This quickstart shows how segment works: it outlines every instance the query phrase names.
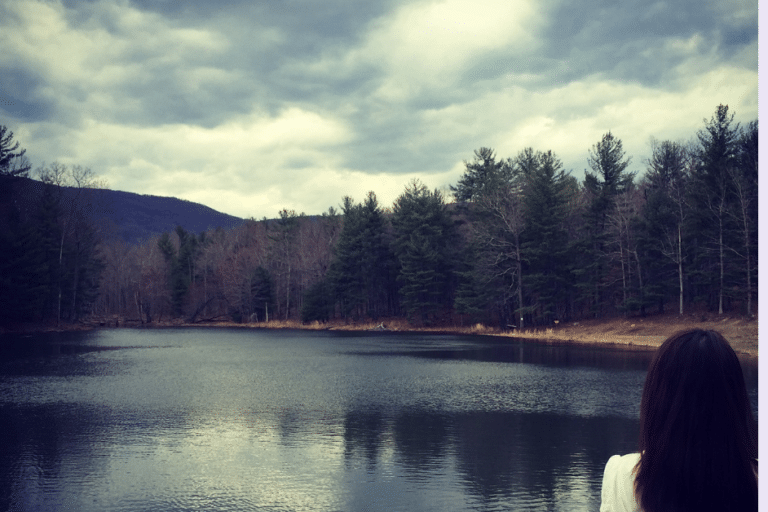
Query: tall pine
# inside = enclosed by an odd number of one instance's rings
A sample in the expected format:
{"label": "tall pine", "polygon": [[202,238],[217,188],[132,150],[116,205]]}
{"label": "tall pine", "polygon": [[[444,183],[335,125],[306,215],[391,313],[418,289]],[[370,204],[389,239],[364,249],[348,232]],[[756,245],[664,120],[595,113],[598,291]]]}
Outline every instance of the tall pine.
{"label": "tall pine", "polygon": [[328,273],[329,285],[335,300],[340,306],[343,316],[355,319],[370,317],[375,319],[384,314],[392,311],[394,296],[392,278],[392,261],[385,237],[385,219],[374,193],[370,191],[364,202],[356,205],[350,197],[342,198],[343,226],[335,248],[335,256]]}
{"label": "tall pine", "polygon": [[570,248],[568,237],[564,225],[570,199],[569,195],[574,189],[573,179],[562,168],[562,162],[550,151],[535,154],[535,165],[530,165],[526,178],[527,184],[523,198],[523,206],[524,230],[522,234],[522,253],[525,264],[524,281],[526,290],[531,302],[531,311],[533,322],[548,324],[557,319],[564,319],[570,317],[568,297],[571,285],[571,278],[569,270]]}
{"label": "tall pine", "polygon": [[736,282],[736,267],[732,264],[731,251],[741,244],[738,236],[739,228],[734,211],[736,207],[737,195],[733,175],[738,165],[738,148],[739,126],[733,123],[734,114],[730,113],[727,105],[719,105],[715,113],[698,133],[699,145],[699,164],[694,170],[690,190],[690,198],[692,209],[692,234],[696,239],[692,273],[697,298],[705,300],[710,310],[717,310],[719,315],[725,311],[729,291]]}
{"label": "tall pine", "polygon": [[588,198],[588,204],[584,219],[584,231],[580,246],[580,264],[573,270],[583,295],[582,299],[586,301],[592,315],[601,316],[606,304],[606,290],[610,285],[609,275],[611,268],[610,260],[611,242],[609,235],[609,220],[616,207],[617,196],[626,191],[633,181],[634,174],[626,170],[631,160],[625,157],[622,141],[609,132],[602,136],[601,140],[593,146],[589,153],[588,162],[594,173],[585,172],[584,188]]}
{"label": "tall pine", "polygon": [[664,311],[666,302],[674,297],[680,316],[684,313],[686,235],[686,224],[688,213],[686,198],[689,179],[687,168],[689,157],[688,153],[682,144],[666,140],[660,142],[652,140],[652,154],[647,163],[647,169],[641,184],[645,200],[637,221],[638,249],[645,275],[643,295],[648,306],[655,305],[660,313]]}
{"label": "tall pine", "polygon": [[452,246],[455,239],[452,221],[449,216],[441,193],[436,190],[431,192],[417,180],[413,180],[396,200],[393,207],[392,225],[394,230],[393,248],[399,264],[398,282],[400,286],[399,292],[401,304],[411,318],[417,318],[423,323],[427,324],[434,320],[436,314],[442,307],[451,305],[450,279],[452,274],[453,251]]}

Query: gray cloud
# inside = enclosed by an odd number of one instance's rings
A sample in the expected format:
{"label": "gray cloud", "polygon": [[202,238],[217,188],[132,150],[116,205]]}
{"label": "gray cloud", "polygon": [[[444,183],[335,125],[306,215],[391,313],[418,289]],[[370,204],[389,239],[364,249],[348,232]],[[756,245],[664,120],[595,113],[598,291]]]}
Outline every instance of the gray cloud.
{"label": "gray cloud", "polygon": [[583,169],[590,146],[609,128],[623,139],[636,167],[640,168],[648,137],[691,137],[719,103],[730,103],[742,121],[757,117],[757,4],[738,0],[719,3],[588,0],[584,2],[468,0],[355,2],[295,0],[287,1],[102,1],[26,2],[7,0],[0,9],[0,111],[35,161],[65,160],[87,165],[108,176],[114,187],[147,193],[178,194],[237,215],[273,215],[281,206],[304,210],[338,203],[342,185],[377,190],[384,204],[414,176],[434,187],[459,179],[461,164],[479,146],[495,147],[500,157],[513,156],[526,145],[558,152],[567,168]]}
{"label": "gray cloud", "polygon": [[16,118],[24,122],[35,122],[51,117],[53,106],[51,102],[37,98],[35,93],[44,82],[30,70],[20,66],[10,66],[0,74],[0,110],[10,117]]}

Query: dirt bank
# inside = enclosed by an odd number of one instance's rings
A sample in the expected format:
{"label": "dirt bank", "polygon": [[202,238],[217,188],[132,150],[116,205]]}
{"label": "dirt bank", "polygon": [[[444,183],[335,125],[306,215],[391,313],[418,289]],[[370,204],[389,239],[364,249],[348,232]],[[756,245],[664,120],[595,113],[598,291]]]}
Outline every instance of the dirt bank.
{"label": "dirt bank", "polygon": [[270,328],[295,328],[321,330],[356,330],[361,331],[378,330],[492,335],[540,340],[544,342],[643,347],[651,349],[657,347],[668,337],[678,331],[691,328],[712,329],[721,332],[729,341],[737,353],[758,357],[758,320],[745,317],[696,313],[682,316],[672,313],[660,315],[651,315],[644,317],[591,320],[558,324],[550,328],[505,332],[478,324],[467,327],[437,327],[423,328],[415,327],[402,318],[391,319],[375,322],[349,323],[314,323],[305,325],[292,321],[282,321],[254,324],[217,323],[211,325]]}
{"label": "dirt bank", "polygon": [[554,328],[513,334],[513,336],[542,338],[560,341],[593,344],[611,344],[615,345],[657,347],[669,336],[680,330],[695,328],[718,330],[730,342],[736,352],[756,357],[758,356],[758,320],[735,316],[704,314],[693,314],[680,317],[676,314],[665,314],[639,318],[600,320],[592,320],[556,325]]}

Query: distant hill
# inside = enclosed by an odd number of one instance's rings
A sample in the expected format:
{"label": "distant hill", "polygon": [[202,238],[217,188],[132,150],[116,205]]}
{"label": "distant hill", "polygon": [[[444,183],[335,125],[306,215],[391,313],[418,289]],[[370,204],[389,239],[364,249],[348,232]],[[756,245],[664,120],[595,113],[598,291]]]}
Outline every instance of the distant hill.
{"label": "distant hill", "polygon": [[[244,219],[216,211],[204,205],[172,197],[165,197],[110,190],[94,190],[95,206],[94,217],[104,228],[106,238],[123,240],[132,244],[175,229],[178,224],[187,231],[195,234],[220,227],[226,229],[237,227],[243,223]],[[0,194],[5,202],[9,196],[22,209],[29,211],[43,191],[43,185],[40,181],[24,178],[17,178],[12,181],[10,195]],[[65,188],[65,193],[73,195],[74,189]]]}
{"label": "distant hill", "polygon": [[144,195],[120,191],[106,191],[104,219],[110,220],[117,229],[117,236],[128,242],[133,242],[149,238],[167,231],[173,231],[178,224],[187,231],[195,234],[220,227],[226,229],[237,227],[243,223],[244,219],[219,212],[201,204],[172,197]]}

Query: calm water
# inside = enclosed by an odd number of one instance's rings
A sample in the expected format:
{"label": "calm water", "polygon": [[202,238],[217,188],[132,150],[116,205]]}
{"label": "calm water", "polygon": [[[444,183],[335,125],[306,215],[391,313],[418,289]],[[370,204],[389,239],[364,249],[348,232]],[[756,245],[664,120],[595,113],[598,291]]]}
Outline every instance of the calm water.
{"label": "calm water", "polygon": [[[142,511],[146,510],[395,511],[514,510],[597,510],[603,466],[610,455],[634,451],[638,426],[638,405],[650,353],[545,346],[481,337],[205,329],[168,329],[164,330],[113,330],[20,338],[0,337],[0,510]],[[744,367],[752,398],[757,402],[757,367],[751,364]]]}

